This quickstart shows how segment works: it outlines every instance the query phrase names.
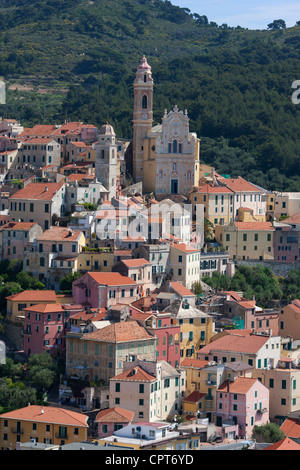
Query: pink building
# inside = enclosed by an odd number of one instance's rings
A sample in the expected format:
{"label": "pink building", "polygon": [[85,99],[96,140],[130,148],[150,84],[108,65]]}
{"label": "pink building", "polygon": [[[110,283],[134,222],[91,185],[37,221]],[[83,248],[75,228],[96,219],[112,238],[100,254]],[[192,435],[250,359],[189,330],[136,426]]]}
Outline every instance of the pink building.
{"label": "pink building", "polygon": [[65,332],[64,326],[66,321],[66,311],[61,304],[56,304],[38,304],[22,309],[25,315],[24,322],[24,351],[26,355],[41,353],[45,351],[49,351],[55,354],[58,349],[63,350],[65,349],[65,342],[64,338]]}
{"label": "pink building", "polygon": [[122,273],[134,280],[138,286],[138,292],[140,296],[145,296],[150,294],[151,287],[152,281],[152,264],[144,258],[138,258],[136,259],[123,259],[113,267],[113,271]]}
{"label": "pink building", "polygon": [[136,282],[130,278],[117,272],[87,272],[79,279],[73,282],[72,289],[74,301],[77,303],[94,308],[108,308],[118,304],[129,304],[137,299],[138,295],[138,286]]}
{"label": "pink building", "polygon": [[97,415],[95,419],[95,423],[97,423],[98,438],[106,437],[112,435],[116,431],[130,424],[131,424],[135,413],[129,410],[124,409],[119,407],[110,408],[101,410]]}
{"label": "pink building", "polygon": [[7,259],[11,260],[16,258],[20,259],[24,259],[24,253],[32,247],[34,240],[40,236],[44,232],[41,226],[34,222],[19,222],[11,221],[4,225],[0,229],[0,259]]}
{"label": "pink building", "polygon": [[171,314],[157,314],[153,312],[143,312],[131,305],[130,310],[131,318],[141,324],[153,336],[157,337],[156,348],[156,357],[157,361],[165,361],[173,367],[177,367],[180,363],[180,326],[171,324]]}
{"label": "pink building", "polygon": [[265,386],[257,378],[239,377],[233,382],[227,380],[217,389],[216,396],[216,426],[222,427],[222,435],[229,439],[235,439],[236,437],[245,438],[251,438],[253,427],[256,425],[263,425],[269,422],[269,389]]}

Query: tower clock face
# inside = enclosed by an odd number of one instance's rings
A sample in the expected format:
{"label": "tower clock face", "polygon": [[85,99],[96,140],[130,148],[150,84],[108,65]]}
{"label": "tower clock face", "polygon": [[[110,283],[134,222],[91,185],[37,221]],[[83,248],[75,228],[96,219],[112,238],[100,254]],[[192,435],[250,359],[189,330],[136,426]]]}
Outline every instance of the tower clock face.
{"label": "tower clock face", "polygon": [[142,118],[145,119],[147,119],[147,114],[142,114]]}

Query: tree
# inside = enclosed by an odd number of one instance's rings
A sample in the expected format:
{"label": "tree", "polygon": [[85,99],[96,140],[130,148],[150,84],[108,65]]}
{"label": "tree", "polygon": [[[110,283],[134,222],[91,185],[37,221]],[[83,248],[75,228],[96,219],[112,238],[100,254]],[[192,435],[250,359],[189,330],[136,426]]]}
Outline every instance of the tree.
{"label": "tree", "polygon": [[267,443],[274,443],[279,441],[286,437],[283,431],[281,431],[280,427],[274,423],[267,423],[267,424],[259,426],[255,425],[253,429],[252,435],[252,439],[256,439],[256,442]]}
{"label": "tree", "polygon": [[60,280],[60,290],[63,291],[71,291],[72,289],[72,282],[76,280],[82,276],[82,273],[78,272],[72,273],[70,273]]}
{"label": "tree", "polygon": [[275,19],[272,23],[268,24],[268,29],[275,30],[281,29],[285,29],[286,28],[286,24],[284,20],[280,19],[276,20]]}
{"label": "tree", "polygon": [[202,287],[200,282],[194,282],[192,286],[191,290],[195,295],[199,295],[202,294]]}

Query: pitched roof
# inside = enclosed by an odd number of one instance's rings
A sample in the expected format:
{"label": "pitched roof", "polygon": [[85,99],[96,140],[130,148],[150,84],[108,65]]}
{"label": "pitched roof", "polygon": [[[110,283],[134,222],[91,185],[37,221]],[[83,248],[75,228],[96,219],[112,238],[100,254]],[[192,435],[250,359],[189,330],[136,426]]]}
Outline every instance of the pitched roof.
{"label": "pitched roof", "polygon": [[73,242],[78,240],[82,234],[83,233],[79,230],[71,230],[70,228],[66,227],[53,226],[41,234],[38,238],[39,241],[68,241]]}
{"label": "pitched roof", "polygon": [[136,366],[132,368],[125,371],[124,371],[116,376],[111,378],[111,380],[123,380],[130,381],[147,382],[151,382],[155,380],[156,380],[156,376],[150,374],[139,366]]}
{"label": "pitched roof", "polygon": [[55,407],[47,406],[43,407],[38,405],[29,405],[29,406],[2,414],[0,418],[4,418],[16,419],[19,421],[25,420],[30,421],[48,423],[53,423],[57,424],[68,425],[79,427],[88,427],[87,421],[88,419],[87,415],[65,409]]}
{"label": "pitched roof", "polygon": [[177,243],[179,244],[171,245],[172,248],[175,248],[186,253],[195,253],[200,251],[200,250],[193,247],[185,243]]}
{"label": "pitched roof", "polygon": [[135,413],[129,410],[124,409],[119,407],[113,407],[115,408],[110,408],[102,410],[98,413],[95,419],[95,422],[131,422],[133,418]]}
{"label": "pitched roof", "polygon": [[226,391],[229,384],[229,389],[230,393],[240,394],[244,394],[248,392],[251,388],[258,380],[257,378],[241,377],[240,376],[233,382],[227,380],[222,383],[218,389],[218,391]]}
{"label": "pitched roof", "polygon": [[103,285],[110,286],[131,285],[136,285],[136,282],[132,279],[117,272],[88,272],[87,274],[93,278],[98,284]]}
{"label": "pitched roof", "polygon": [[25,311],[35,312],[42,313],[58,313],[63,312],[65,311],[61,304],[57,304],[53,303],[51,304],[38,304],[22,309]]}
{"label": "pitched roof", "polygon": [[139,325],[137,321],[131,321],[127,322],[124,322],[112,324],[88,334],[86,334],[81,338],[84,340],[90,340],[107,342],[114,343],[134,341],[148,339],[154,339],[155,337],[149,334],[143,327]]}
{"label": "pitched roof", "polygon": [[283,224],[300,224],[300,212],[297,213],[287,218],[282,221]]}
{"label": "pitched roof", "polygon": [[178,281],[173,281],[175,282],[171,282],[170,286],[172,290],[173,290],[181,296],[191,296],[195,297],[195,294],[185,287],[182,283]]}
{"label": "pitched roof", "polygon": [[272,450],[270,451],[279,450],[283,450],[287,451],[300,450],[300,444],[299,444],[291,439],[290,439],[287,437],[269,446],[264,448],[263,450]]}
{"label": "pitched roof", "polygon": [[143,258],[138,258],[134,259],[124,259],[120,261],[120,262],[124,264],[128,267],[138,267],[147,265],[151,265],[151,263],[147,260]]}
{"label": "pitched roof", "polygon": [[234,224],[237,228],[239,230],[246,230],[265,231],[275,231],[275,228],[273,227],[271,222],[234,222]]}
{"label": "pitched roof", "polygon": [[11,196],[10,195],[10,199],[43,200],[48,200],[46,201],[52,200],[57,191],[58,191],[65,185],[64,181],[57,183],[29,183],[23,188],[18,191]]}
{"label": "pitched roof", "polygon": [[289,417],[291,418],[286,418],[282,425],[280,429],[284,432],[287,437],[294,438],[300,438],[300,420],[299,418],[295,418]]}
{"label": "pitched roof", "polygon": [[31,229],[31,228],[37,224],[37,222],[19,222],[9,221],[9,222],[2,226],[0,230],[24,230],[26,231]]}
{"label": "pitched roof", "polygon": [[6,299],[20,302],[27,302],[25,301],[32,302],[43,302],[41,301],[50,302],[48,301],[57,303],[57,298],[55,290],[25,290],[25,291],[15,294],[9,295],[11,296],[6,297]]}
{"label": "pitched roof", "polygon": [[264,192],[253,184],[247,181],[240,176],[237,178],[229,178],[231,179],[223,178],[218,178],[218,180],[224,184],[230,189],[235,192],[256,192],[260,193]]}
{"label": "pitched roof", "polygon": [[202,393],[198,391],[194,391],[182,400],[185,402],[197,403],[200,400],[205,396],[207,395],[206,393]]}
{"label": "pitched roof", "polygon": [[203,368],[208,365],[209,361],[205,360],[195,359],[185,358],[180,364],[180,366],[198,368]]}
{"label": "pitched roof", "polygon": [[269,336],[259,335],[254,335],[248,334],[244,336],[228,334],[220,338],[215,340],[202,348],[197,353],[205,354],[209,354],[213,351],[227,351],[243,353],[254,354],[258,352],[264,345],[269,339]]}
{"label": "pitched roof", "polygon": [[216,185],[218,186],[214,186],[208,183],[198,188],[196,192],[199,193],[206,193],[204,194],[211,193],[231,193],[232,195],[232,191],[228,188],[223,186]]}

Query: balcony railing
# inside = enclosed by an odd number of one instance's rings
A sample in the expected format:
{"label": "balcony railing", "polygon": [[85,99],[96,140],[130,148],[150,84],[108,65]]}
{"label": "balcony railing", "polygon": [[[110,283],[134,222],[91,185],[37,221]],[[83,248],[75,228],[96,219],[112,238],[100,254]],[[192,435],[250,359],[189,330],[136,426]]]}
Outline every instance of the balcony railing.
{"label": "balcony railing", "polygon": [[21,428],[13,427],[15,428],[11,428],[11,433],[18,434],[24,434],[24,430],[25,429]]}

